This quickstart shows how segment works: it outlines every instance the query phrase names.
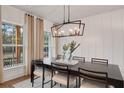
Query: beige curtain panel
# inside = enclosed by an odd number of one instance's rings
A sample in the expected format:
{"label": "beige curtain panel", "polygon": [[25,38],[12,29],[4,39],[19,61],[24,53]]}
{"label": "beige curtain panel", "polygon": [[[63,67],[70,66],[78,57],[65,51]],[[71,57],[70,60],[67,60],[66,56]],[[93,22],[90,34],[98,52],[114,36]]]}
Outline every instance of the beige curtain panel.
{"label": "beige curtain panel", "polygon": [[1,5],[0,8],[0,83],[4,82],[3,81],[3,58],[2,45],[2,28],[1,15]]}
{"label": "beige curtain panel", "polygon": [[[55,42],[55,56],[56,58],[58,54],[59,56],[58,51],[58,44],[59,38],[54,38]],[[56,27],[55,29],[57,29]],[[53,23],[53,25],[54,25],[54,24]]]}
{"label": "beige curtain panel", "polygon": [[26,45],[27,43],[26,47],[26,51],[25,49],[26,53],[25,52],[26,55],[25,59],[26,61],[26,75],[29,75],[31,72],[31,62],[34,58],[34,16],[27,14],[25,14],[25,29],[27,34],[26,35]]}
{"label": "beige curtain panel", "polygon": [[36,37],[35,41],[36,39],[35,47],[35,51],[34,55],[35,59],[43,59],[44,55],[44,51],[43,53],[44,47],[44,27],[43,20],[39,18],[36,18]]}

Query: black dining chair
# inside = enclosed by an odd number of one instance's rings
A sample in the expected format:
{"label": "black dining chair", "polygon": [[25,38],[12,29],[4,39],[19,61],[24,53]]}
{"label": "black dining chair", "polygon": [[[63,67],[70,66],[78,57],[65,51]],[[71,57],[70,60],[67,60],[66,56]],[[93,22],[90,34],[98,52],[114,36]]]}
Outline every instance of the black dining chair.
{"label": "black dining chair", "polygon": [[[80,88],[101,88],[108,87],[108,76],[107,72],[94,71],[82,68],[78,68],[79,78],[79,84]],[[83,82],[81,82],[81,78],[84,78]]]}
{"label": "black dining chair", "polygon": [[108,59],[104,59],[96,58],[91,58],[91,63],[95,63],[108,65]]}
{"label": "black dining chair", "polygon": [[73,56],[73,60],[78,60],[80,62],[85,62],[85,57]]}
{"label": "black dining chair", "polygon": [[32,72],[31,77],[33,77],[31,81],[32,83],[32,88],[34,85],[34,80],[38,78],[42,78],[42,88],[44,88],[44,84],[45,84],[51,81],[52,80],[49,80],[45,82],[45,78],[47,77],[51,77],[51,73],[50,69],[44,67],[43,60],[32,60],[32,69],[31,69],[33,73]]}
{"label": "black dining chair", "polygon": [[58,83],[61,85],[65,85],[68,89],[69,87],[69,86],[74,84],[76,80],[76,87],[77,85],[76,76],[70,75],[69,68],[67,65],[63,65],[55,63],[51,63],[52,68],[52,72],[51,83],[51,88],[55,86],[57,82]]}

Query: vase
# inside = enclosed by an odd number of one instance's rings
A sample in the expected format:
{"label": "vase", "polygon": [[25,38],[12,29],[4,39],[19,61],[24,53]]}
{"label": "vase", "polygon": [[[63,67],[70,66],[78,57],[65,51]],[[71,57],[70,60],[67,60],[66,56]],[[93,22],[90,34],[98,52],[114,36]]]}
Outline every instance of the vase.
{"label": "vase", "polygon": [[69,56],[68,60],[71,60],[72,58],[72,53],[70,53]]}
{"label": "vase", "polygon": [[63,59],[64,61],[66,56],[64,52],[63,57]]}

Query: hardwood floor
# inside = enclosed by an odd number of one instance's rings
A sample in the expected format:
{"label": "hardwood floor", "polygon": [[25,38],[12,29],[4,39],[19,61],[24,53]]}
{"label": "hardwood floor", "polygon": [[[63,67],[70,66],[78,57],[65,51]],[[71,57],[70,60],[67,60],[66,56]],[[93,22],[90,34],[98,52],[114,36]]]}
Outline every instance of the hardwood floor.
{"label": "hardwood floor", "polygon": [[13,84],[15,84],[22,81],[30,78],[30,76],[24,76],[17,78],[3,83],[1,85],[0,83],[0,88],[13,88]]}

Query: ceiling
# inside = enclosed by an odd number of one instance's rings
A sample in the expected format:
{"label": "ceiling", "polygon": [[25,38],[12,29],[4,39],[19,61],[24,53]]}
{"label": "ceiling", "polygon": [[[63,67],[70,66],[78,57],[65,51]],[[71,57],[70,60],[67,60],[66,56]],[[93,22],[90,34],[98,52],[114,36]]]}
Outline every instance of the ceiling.
{"label": "ceiling", "polygon": [[[60,5],[16,5],[12,6],[17,8],[31,13],[46,19],[55,23],[59,23],[59,22],[63,21],[63,16],[64,6]],[[112,11],[119,9],[124,8],[124,6],[120,5],[72,5],[70,6],[71,16],[71,20],[79,19],[83,19],[85,17],[92,16],[98,14],[107,12]],[[66,15],[67,17],[67,12]]]}

